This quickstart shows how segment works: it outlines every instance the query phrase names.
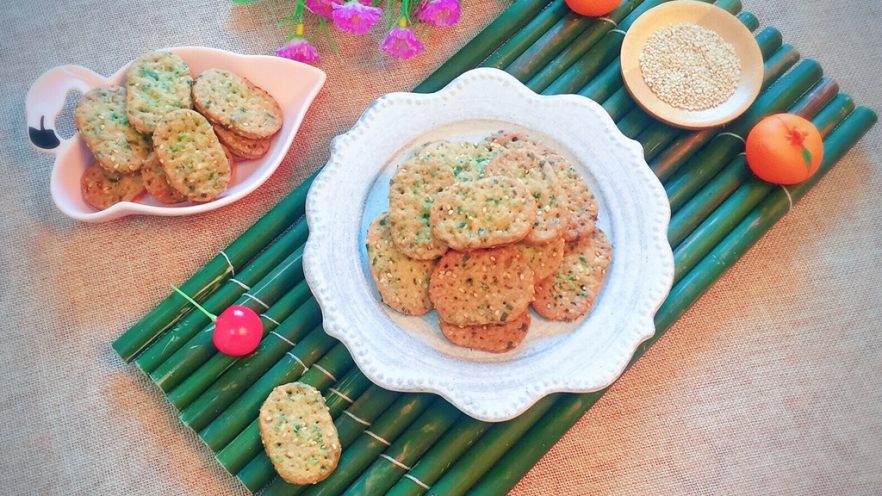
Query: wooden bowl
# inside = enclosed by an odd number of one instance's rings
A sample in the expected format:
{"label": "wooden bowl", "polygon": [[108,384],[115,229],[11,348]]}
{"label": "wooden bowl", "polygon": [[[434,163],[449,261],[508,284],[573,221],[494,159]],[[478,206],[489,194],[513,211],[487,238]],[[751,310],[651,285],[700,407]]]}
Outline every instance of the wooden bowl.
{"label": "wooden bowl", "polygon": [[[646,12],[632,25],[624,39],[621,51],[621,66],[624,83],[633,98],[646,112],[671,125],[687,129],[698,129],[721,126],[735,119],[748,109],[760,92],[763,80],[763,57],[758,45],[750,31],[734,16],[725,10],[710,4],[689,0],[676,0],[656,7]],[[644,81],[639,62],[639,57],[648,38],[657,30],[670,25],[684,23],[695,24],[714,31],[734,46],[736,54],[741,63],[741,78],[735,91],[726,101],[715,107],[699,111],[694,111],[677,108],[659,99]]]}

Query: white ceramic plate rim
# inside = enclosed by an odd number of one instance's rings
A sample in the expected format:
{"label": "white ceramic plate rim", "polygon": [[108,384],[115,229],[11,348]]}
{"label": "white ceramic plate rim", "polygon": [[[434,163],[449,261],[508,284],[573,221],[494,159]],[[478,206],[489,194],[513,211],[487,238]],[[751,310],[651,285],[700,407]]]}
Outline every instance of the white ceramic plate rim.
{"label": "white ceramic plate rim", "polygon": [[[671,212],[664,188],[645,163],[640,144],[623,136],[600,105],[579,95],[539,96],[502,70],[477,68],[464,74],[435,94],[391,93],[377,100],[348,132],[333,139],[330,160],[312,184],[305,207],[310,234],[304,253],[304,275],[322,310],[324,330],[344,343],[361,371],[377,385],[395,391],[438,393],[469,416],[487,421],[504,421],[519,415],[542,397],[555,392],[592,392],[608,386],[622,373],[639,344],[655,334],[653,315],[669,292],[673,279],[673,256],[666,235]],[[627,198],[628,208],[611,212],[607,221],[601,209],[601,220],[619,228],[613,229],[613,265],[591,316],[579,322],[574,331],[553,339],[553,347],[529,355],[508,357],[477,352],[475,360],[439,352],[397,325],[373,293],[373,283],[362,271],[363,216],[367,194],[394,154],[419,142],[420,136],[437,127],[475,118],[506,122],[557,138],[565,149],[579,151],[599,147],[610,152],[607,163],[591,159],[585,172],[614,190]],[[615,326],[611,339],[603,338],[602,352],[585,357],[583,344],[608,324]],[[628,297],[617,311],[614,298],[621,293]],[[585,126],[565,132],[566,126]],[[607,198],[607,202],[624,201]]]}
{"label": "white ceramic plate rim", "polygon": [[[289,109],[282,109],[286,116],[285,129],[275,137],[272,145],[266,156],[255,161],[255,170],[246,181],[238,183],[239,189],[233,194],[224,195],[213,201],[200,204],[168,205],[152,205],[136,202],[123,201],[101,211],[83,210],[70,205],[64,198],[69,193],[62,185],[62,176],[67,165],[63,159],[71,147],[83,146],[77,133],[68,139],[58,138],[62,141],[56,148],[49,150],[34,147],[39,151],[56,155],[50,179],[50,192],[57,207],[66,215],[75,219],[88,222],[105,222],[129,215],[183,216],[206,212],[228,205],[248,195],[265,182],[275,171],[281,163],[290,147],[308,109],[326,80],[326,74],[321,70],[306,64],[274,56],[241,54],[221,49],[195,46],[184,46],[161,49],[174,52],[189,62],[201,58],[224,60],[232,62],[263,62],[260,67],[277,66],[279,74],[295,74],[308,86],[293,115],[287,115]],[[48,119],[49,129],[56,129],[55,120],[60,112],[67,93],[71,90],[87,91],[93,88],[121,84],[131,61],[110,76],[103,76],[81,66],[73,65],[58,66],[47,71],[36,80],[29,90],[26,98],[27,122],[30,127],[39,128],[41,116]],[[250,64],[254,71],[260,70],[257,64]],[[239,71],[245,77],[252,76],[246,71]],[[278,100],[281,95],[273,94]]]}

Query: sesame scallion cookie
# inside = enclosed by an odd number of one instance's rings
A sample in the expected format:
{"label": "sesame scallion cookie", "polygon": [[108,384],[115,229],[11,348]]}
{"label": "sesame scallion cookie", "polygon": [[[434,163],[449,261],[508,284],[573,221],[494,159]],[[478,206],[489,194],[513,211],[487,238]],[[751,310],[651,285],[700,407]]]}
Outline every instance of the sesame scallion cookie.
{"label": "sesame scallion cookie", "polygon": [[533,287],[534,275],[532,269],[515,246],[504,246],[497,248],[464,252],[448,251],[438,262],[432,273],[429,288],[429,295],[441,321],[456,325],[503,324],[525,312],[533,298],[534,291]]}
{"label": "sesame scallion cookie", "polygon": [[389,217],[384,213],[372,222],[367,234],[366,245],[371,273],[384,302],[392,308],[406,315],[422,315],[433,309],[428,293],[429,281],[435,261],[411,259],[398,250],[392,239]]}
{"label": "sesame scallion cookie", "polygon": [[245,138],[256,139],[268,138],[278,132],[282,125],[282,111],[275,99],[262,89],[258,87],[245,78],[229,71],[218,69],[208,69],[197,77],[193,87],[193,98],[196,109],[213,122]]}
{"label": "sesame scallion cookie", "polygon": [[412,159],[437,166],[450,169],[457,182],[474,181],[483,177],[487,163],[501,151],[502,147],[489,142],[482,142],[478,143],[459,141],[434,141],[426,144],[414,154]]}
{"label": "sesame scallion cookie", "polygon": [[126,112],[126,90],[122,87],[112,87],[110,88],[96,88],[84,94],[78,103],[74,116],[75,124],[80,136],[91,151],[97,163],[109,171],[119,173],[127,173],[139,170],[150,152],[150,141],[130,124]]}
{"label": "sesame scallion cookie", "polygon": [[537,212],[533,227],[527,236],[527,241],[534,243],[545,243],[559,237],[564,228],[568,225],[569,213],[564,206],[565,202],[564,193],[554,170],[549,162],[537,148],[522,147],[510,149],[496,156],[486,167],[486,176],[504,176],[516,179],[525,185],[536,202]]}
{"label": "sesame scallion cookie", "polygon": [[430,260],[441,256],[447,249],[447,245],[432,235],[430,221],[431,206],[440,192],[455,182],[452,170],[444,164],[428,160],[412,159],[404,162],[398,169],[390,182],[389,205],[389,219],[391,223],[392,238],[399,250],[407,256],[420,260]]}
{"label": "sesame scallion cookie", "polygon": [[281,478],[292,484],[314,484],[328,477],[334,470],[338,464],[342,448],[333,420],[320,392],[311,386],[297,381],[274,388],[261,407],[259,413],[259,431],[262,443],[267,455]]}
{"label": "sesame scallion cookie", "polygon": [[565,247],[565,243],[562,236],[546,243],[538,244],[524,242],[520,242],[516,244],[522,255],[534,271],[534,281],[538,282],[553,274],[561,264],[563,260]]}
{"label": "sesame scallion cookie", "polygon": [[193,79],[188,66],[179,56],[169,51],[156,51],[139,56],[127,70],[127,112],[130,123],[141,133],[151,134],[160,120],[166,113],[183,108],[187,109],[192,108],[191,88],[193,84]]}
{"label": "sesame scallion cookie", "polygon": [[501,353],[513,350],[523,341],[527,334],[531,319],[530,312],[526,310],[523,314],[502,324],[492,325],[457,326],[440,321],[440,327],[443,335],[452,343],[459,346],[495,353]]}
{"label": "sesame scallion cookie", "polygon": [[111,172],[100,166],[93,164],[87,168],[81,177],[81,191],[85,202],[97,209],[102,210],[122,201],[131,201],[138,197],[144,190],[144,185],[140,173],[132,173],[122,174]]}
{"label": "sesame scallion cookie", "polygon": [[612,257],[612,248],[605,234],[599,229],[595,229],[591,234],[567,244],[562,264],[554,274],[535,285],[536,296],[532,306],[538,314],[548,319],[570,321],[585,315],[592,307],[602,285]]}
{"label": "sesame scallion cookie", "polygon": [[167,114],[161,119],[154,132],[153,139],[155,151],[162,164],[170,185],[183,194],[190,200],[200,202],[210,201],[226,190],[231,176],[231,164],[224,150],[208,121],[196,111],[185,109],[179,109]]}
{"label": "sesame scallion cookie", "polygon": [[169,184],[167,176],[161,163],[155,153],[151,153],[148,159],[142,167],[140,172],[143,180],[144,186],[148,193],[164,204],[172,204],[181,202],[186,200],[186,196],[179,192]]}
{"label": "sesame scallion cookie", "polygon": [[515,242],[525,238],[533,227],[536,217],[536,201],[527,188],[518,180],[501,176],[495,176],[474,181],[454,184],[437,195],[430,212],[430,220],[433,236],[457,250],[466,250],[492,247]]}
{"label": "sesame scallion cookie", "polygon": [[564,237],[567,241],[573,241],[581,237],[589,235],[594,231],[598,215],[598,204],[591,189],[573,165],[568,161],[559,157],[551,157],[551,163],[560,181],[561,186],[564,193],[563,198],[564,206],[569,213],[568,221],[563,233]]}
{"label": "sesame scallion cookie", "polygon": [[266,154],[271,145],[271,138],[259,139],[252,139],[243,137],[235,133],[216,124],[211,124],[221,143],[230,150],[233,155],[240,158],[248,160],[258,159]]}

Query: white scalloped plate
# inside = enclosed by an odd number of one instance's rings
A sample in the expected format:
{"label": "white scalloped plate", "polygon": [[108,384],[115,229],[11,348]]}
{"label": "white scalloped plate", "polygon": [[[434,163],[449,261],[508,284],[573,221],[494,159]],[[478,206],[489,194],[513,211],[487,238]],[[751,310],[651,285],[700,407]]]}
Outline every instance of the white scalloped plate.
{"label": "white scalloped plate", "polygon": [[[666,235],[671,212],[665,191],[643,159],[641,145],[623,136],[601,106],[581,96],[538,96],[505,72],[494,69],[478,69],[467,72],[435,94],[391,93],[374,102],[350,131],[333,140],[330,160],[315,181],[308,195],[306,210],[310,233],[304,256],[305,278],[322,309],[325,331],[344,342],[360,369],[376,384],[395,391],[438,393],[471,417],[487,421],[501,421],[514,418],[544,396],[556,392],[590,392],[609,386],[623,371],[639,344],[654,334],[653,315],[672,287],[674,258]],[[613,244],[613,262],[591,315],[574,323],[549,322],[535,315],[529,334],[519,349],[503,354],[492,354],[451,346],[440,333],[434,311],[423,317],[404,317],[382,304],[370,275],[364,241],[369,221],[388,208],[389,180],[403,157],[419,144],[432,139],[480,139],[499,129],[518,130],[560,151],[574,163],[596,193],[600,208],[599,224]]]}

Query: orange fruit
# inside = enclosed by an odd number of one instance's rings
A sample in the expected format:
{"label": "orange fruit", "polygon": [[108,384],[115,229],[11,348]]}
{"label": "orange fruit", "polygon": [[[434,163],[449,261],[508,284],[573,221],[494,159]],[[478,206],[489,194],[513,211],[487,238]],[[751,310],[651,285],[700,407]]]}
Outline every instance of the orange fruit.
{"label": "orange fruit", "polygon": [[783,113],[769,116],[761,120],[750,132],[746,141],[746,157],[749,167],[759,178],[772,183],[787,185],[799,183],[807,179],[817,171],[823,156],[823,143],[820,133],[811,122],[797,115]]}
{"label": "orange fruit", "polygon": [[590,16],[594,17],[599,16],[603,16],[611,12],[620,5],[621,0],[565,0],[565,2],[569,8],[578,14],[585,16]]}

